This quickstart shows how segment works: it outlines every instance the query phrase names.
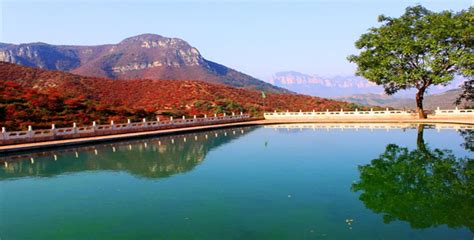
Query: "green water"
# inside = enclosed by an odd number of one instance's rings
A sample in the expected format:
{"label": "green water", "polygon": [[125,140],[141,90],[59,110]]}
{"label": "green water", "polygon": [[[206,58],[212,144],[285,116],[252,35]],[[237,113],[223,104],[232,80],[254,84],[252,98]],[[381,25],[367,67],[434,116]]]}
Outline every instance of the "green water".
{"label": "green water", "polygon": [[436,131],[433,127],[385,130],[353,129],[320,129],[310,124],[308,129],[290,125],[284,126],[238,128],[94,145],[30,153],[17,156],[2,156],[0,160],[8,160],[8,166],[0,165],[0,239],[276,239],[474,239],[474,177],[473,144],[474,132],[449,130]]}

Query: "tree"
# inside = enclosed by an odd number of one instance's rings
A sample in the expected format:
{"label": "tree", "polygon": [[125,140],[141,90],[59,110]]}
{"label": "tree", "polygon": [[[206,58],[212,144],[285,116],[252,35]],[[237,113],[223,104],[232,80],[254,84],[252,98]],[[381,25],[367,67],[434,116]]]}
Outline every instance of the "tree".
{"label": "tree", "polygon": [[423,139],[423,130],[419,130],[417,141],[417,149],[411,151],[407,148],[392,144],[387,145],[385,152],[376,159],[372,160],[370,164],[359,166],[360,180],[352,185],[352,191],[363,191],[359,198],[367,207],[376,213],[382,214],[385,224],[396,220],[407,221],[413,228],[420,229],[447,224],[450,228],[466,227],[474,231],[473,193],[474,189],[474,160],[468,157],[458,158],[450,151],[437,149],[432,150],[427,147]]}
{"label": "tree", "polygon": [[371,28],[356,41],[355,46],[362,51],[357,55],[348,56],[348,60],[357,64],[356,74],[384,87],[386,93],[390,95],[402,90],[413,88],[417,88],[416,99],[417,110],[420,118],[426,118],[423,108],[423,100],[426,90],[433,85],[446,84],[453,79],[456,74],[472,76],[474,63],[473,49],[474,41],[474,8],[455,13],[448,11],[434,13],[419,5],[406,8],[406,12],[400,18],[393,18],[380,15],[378,19],[382,26]]}
{"label": "tree", "polygon": [[462,92],[460,96],[456,99],[456,105],[462,104],[463,100],[467,102],[474,102],[474,79],[470,79],[470,80],[464,82],[462,86],[461,85]]}

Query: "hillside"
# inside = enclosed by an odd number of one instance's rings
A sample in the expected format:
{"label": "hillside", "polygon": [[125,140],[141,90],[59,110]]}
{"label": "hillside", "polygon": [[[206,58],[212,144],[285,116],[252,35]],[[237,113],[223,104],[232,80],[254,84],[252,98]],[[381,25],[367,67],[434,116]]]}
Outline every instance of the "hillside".
{"label": "hillside", "polygon": [[51,70],[67,71],[79,75],[115,79],[149,79],[172,80],[196,80],[223,84],[236,87],[284,93],[288,91],[257,79],[250,76],[204,58],[197,49],[193,47],[183,40],[176,38],[169,38],[153,34],[144,34],[125,39],[117,44],[112,44],[92,46],[61,46],[42,43],[29,43],[20,45],[0,43],[0,61]]}
{"label": "hillside", "polygon": [[[376,106],[382,106],[391,107],[399,109],[416,109],[415,99],[404,98],[400,98],[383,94],[357,94],[355,95],[335,98],[336,100],[350,102],[357,104],[369,106],[369,105]],[[452,109],[457,106],[454,103],[463,90],[459,89],[452,89],[454,90],[449,90],[443,93],[427,95],[424,100],[424,105],[425,109],[429,110],[433,110],[439,107],[442,109]],[[462,107],[468,106],[474,104],[465,102],[456,107]]]}
{"label": "hillside", "polygon": [[284,110],[325,110],[354,109],[356,105],[321,98],[295,94],[268,93],[262,100],[261,92],[222,85],[189,80],[178,81],[156,80],[115,80],[103,78],[85,77],[59,71],[50,71],[7,63],[0,63],[1,88],[0,109],[0,125],[12,128],[24,128],[27,124],[38,125],[49,124],[54,121],[58,124],[70,124],[74,121],[81,123],[90,124],[93,120],[106,121],[113,119],[124,121],[129,116],[145,116],[154,118],[156,116],[187,116],[218,113],[245,112],[257,115],[263,111]]}

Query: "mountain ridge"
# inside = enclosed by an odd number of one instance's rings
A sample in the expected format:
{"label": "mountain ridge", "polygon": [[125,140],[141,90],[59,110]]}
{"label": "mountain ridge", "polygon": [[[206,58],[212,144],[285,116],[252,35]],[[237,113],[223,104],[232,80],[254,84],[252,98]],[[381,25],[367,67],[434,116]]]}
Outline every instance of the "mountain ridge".
{"label": "mountain ridge", "polygon": [[205,59],[196,48],[180,38],[169,38],[154,34],[143,34],[129,37],[115,44],[109,44],[82,46],[68,45],[54,45],[40,42],[15,44],[0,43],[0,61],[8,62],[31,67],[36,67],[48,70],[56,70],[65,71],[84,76],[117,79],[139,79],[180,80],[196,80],[242,88],[261,90],[270,92],[291,93],[286,89],[275,86],[215,62]]}
{"label": "mountain ridge", "polygon": [[[285,88],[295,92],[314,96],[318,96],[330,98],[349,97],[353,95],[366,94],[384,94],[384,88],[373,83],[364,78],[357,76],[341,76],[323,77],[313,74],[313,75],[301,73],[296,71],[283,71],[275,73],[269,80],[267,81],[277,86]],[[465,80],[457,76],[455,79],[445,86],[441,85],[433,86],[428,89],[428,94],[439,94],[451,89],[456,89]],[[414,97],[415,93],[413,89],[398,92],[395,96],[401,98]]]}
{"label": "mountain ridge", "polygon": [[[366,106],[374,106],[391,107],[399,109],[416,109],[416,102],[414,98],[403,98],[385,95],[386,94],[355,94],[355,95],[333,98],[335,100],[350,102]],[[446,92],[426,95],[424,99],[424,108],[428,110],[434,110],[439,107],[442,109],[454,109],[455,107],[467,107],[474,104],[472,102],[468,102],[464,101],[458,106],[455,103],[456,100],[462,92],[462,89],[451,89]]]}

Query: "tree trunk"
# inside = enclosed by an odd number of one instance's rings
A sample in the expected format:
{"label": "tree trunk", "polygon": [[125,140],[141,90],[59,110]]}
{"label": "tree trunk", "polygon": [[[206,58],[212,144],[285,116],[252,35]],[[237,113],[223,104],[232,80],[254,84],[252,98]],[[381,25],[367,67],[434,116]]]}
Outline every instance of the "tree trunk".
{"label": "tree trunk", "polygon": [[419,89],[416,95],[416,100],[417,110],[419,118],[420,119],[425,119],[427,118],[424,112],[423,105],[423,101],[425,90],[425,88],[420,88],[422,89]]}
{"label": "tree trunk", "polygon": [[419,124],[417,127],[417,146],[420,151],[424,153],[426,153],[426,146],[424,140],[424,129],[425,125],[423,124]]}

